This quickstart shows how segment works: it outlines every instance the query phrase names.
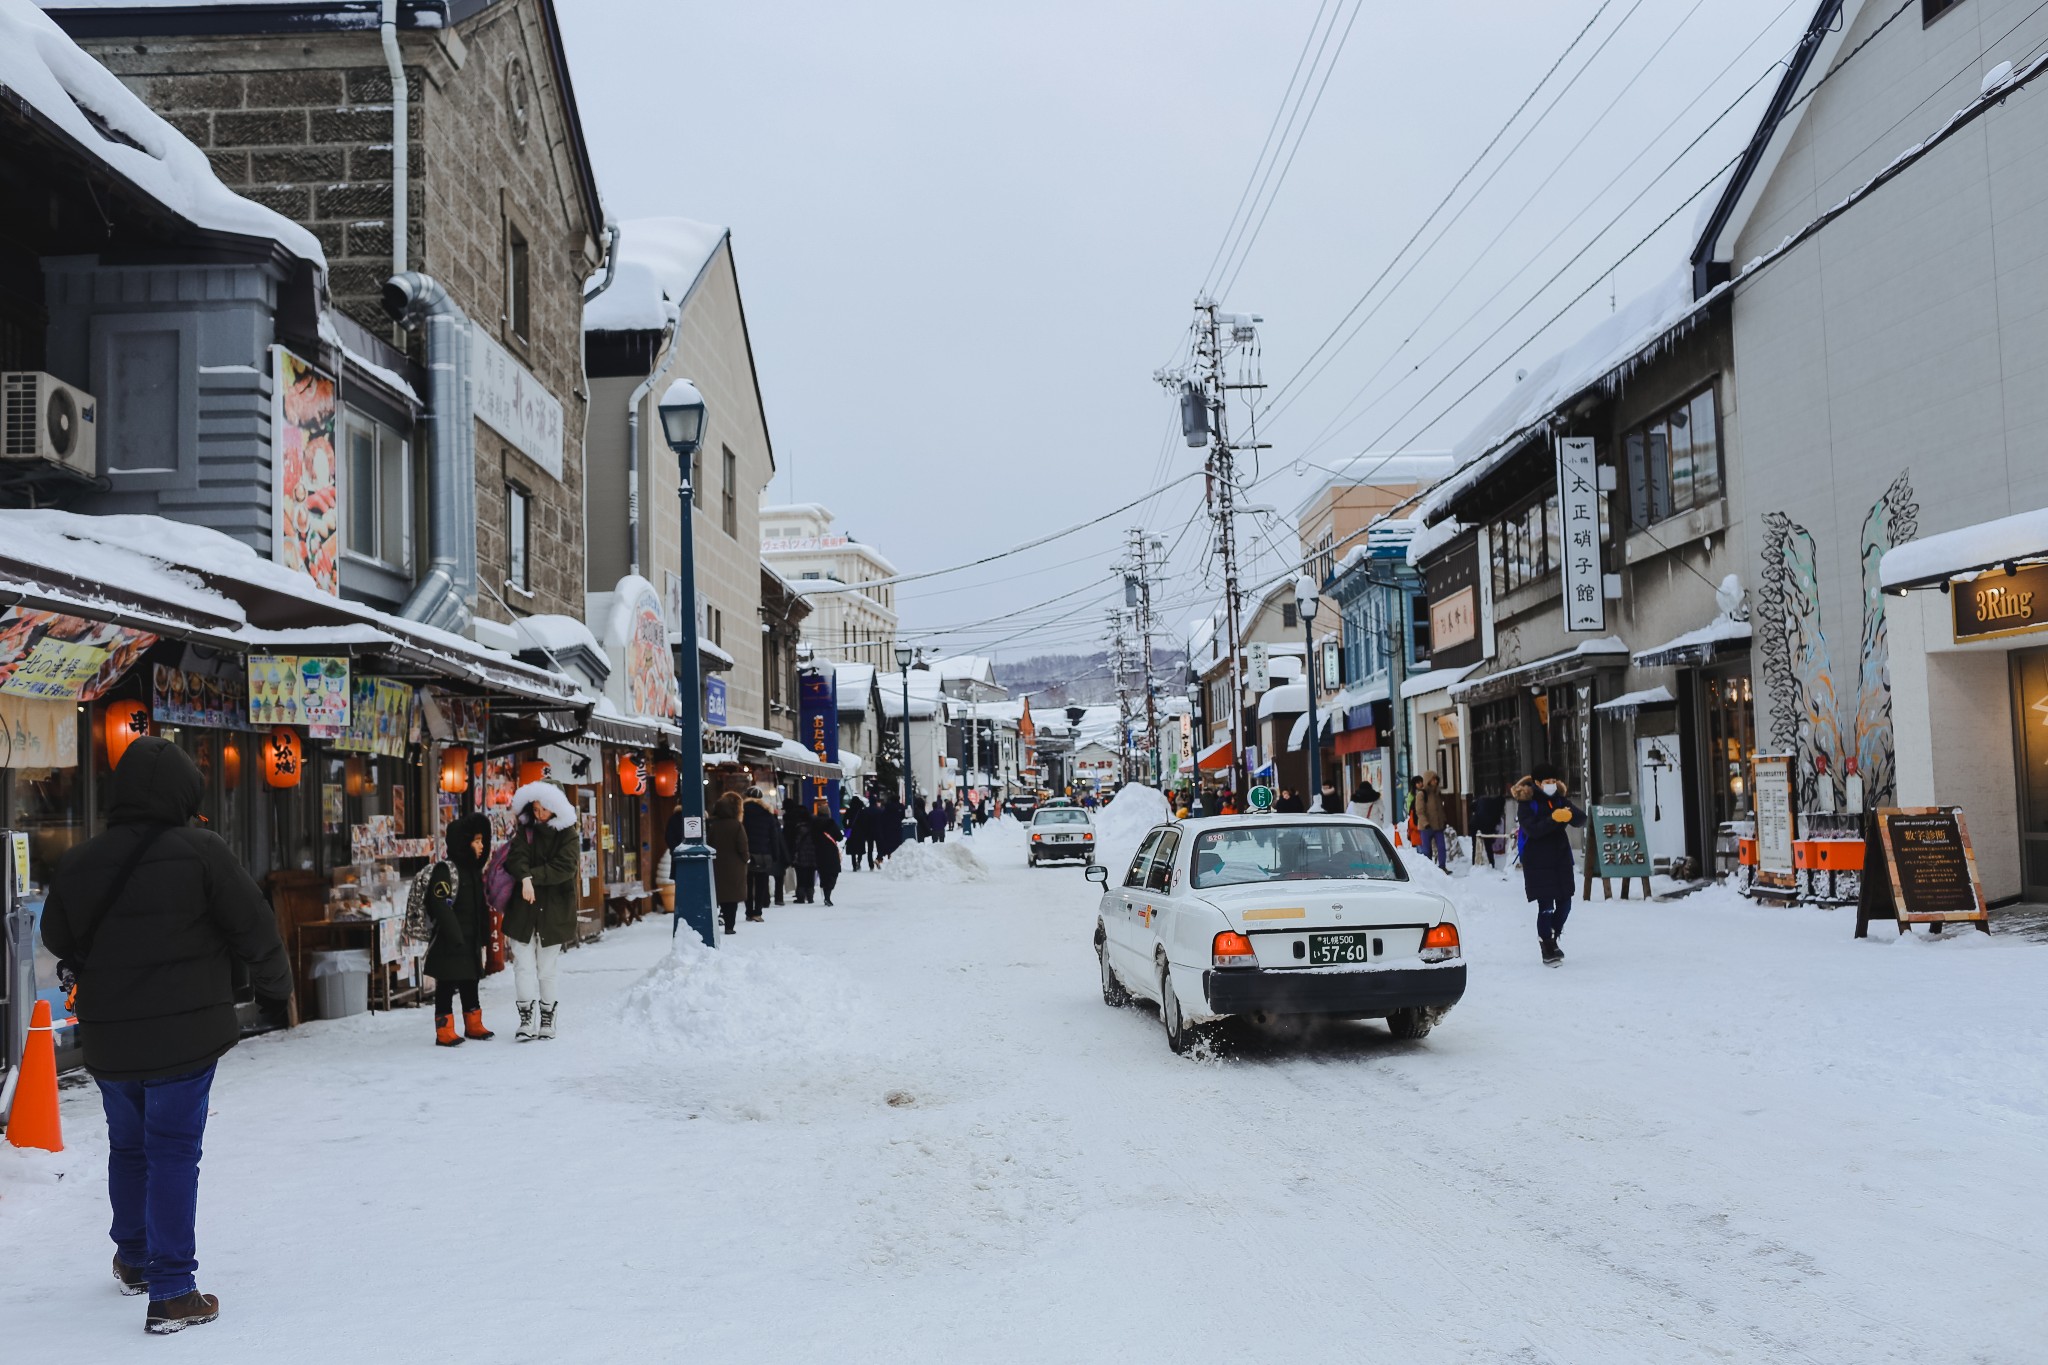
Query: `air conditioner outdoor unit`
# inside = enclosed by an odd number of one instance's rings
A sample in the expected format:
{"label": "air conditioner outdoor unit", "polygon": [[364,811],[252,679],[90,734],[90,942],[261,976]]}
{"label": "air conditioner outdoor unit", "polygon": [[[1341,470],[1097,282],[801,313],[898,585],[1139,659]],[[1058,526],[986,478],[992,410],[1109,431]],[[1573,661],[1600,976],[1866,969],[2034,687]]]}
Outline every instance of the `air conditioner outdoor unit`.
{"label": "air conditioner outdoor unit", "polygon": [[0,458],[9,461],[40,461],[57,465],[88,479],[96,476],[96,402],[92,396],[42,371],[19,371],[0,374]]}

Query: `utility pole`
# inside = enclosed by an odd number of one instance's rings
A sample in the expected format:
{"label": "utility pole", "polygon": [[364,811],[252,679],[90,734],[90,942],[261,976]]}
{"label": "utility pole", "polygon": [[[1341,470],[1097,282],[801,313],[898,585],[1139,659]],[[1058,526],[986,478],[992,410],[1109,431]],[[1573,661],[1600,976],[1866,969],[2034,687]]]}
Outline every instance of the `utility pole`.
{"label": "utility pole", "polygon": [[1167,784],[1162,768],[1160,733],[1154,672],[1153,637],[1155,626],[1152,611],[1151,554],[1163,547],[1163,542],[1148,535],[1142,526],[1128,530],[1129,560],[1126,566],[1126,604],[1133,612],[1138,653],[1137,664],[1143,689],[1145,715],[1143,749],[1152,783],[1163,789]]}
{"label": "utility pole", "polygon": [[1129,736],[1133,711],[1129,688],[1130,665],[1124,612],[1113,608],[1108,614],[1109,628],[1110,666],[1117,697],[1119,774],[1122,782],[1129,782],[1131,775]]}

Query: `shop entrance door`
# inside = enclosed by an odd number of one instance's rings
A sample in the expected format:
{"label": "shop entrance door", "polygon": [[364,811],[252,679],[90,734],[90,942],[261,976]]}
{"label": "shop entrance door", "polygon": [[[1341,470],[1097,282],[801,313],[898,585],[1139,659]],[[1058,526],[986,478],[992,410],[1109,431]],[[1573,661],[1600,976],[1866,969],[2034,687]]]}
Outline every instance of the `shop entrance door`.
{"label": "shop entrance door", "polygon": [[1686,853],[1684,798],[1679,735],[1671,734],[1638,737],[1636,741],[1637,759],[1636,790],[1644,821],[1647,846],[1653,868],[1668,869],[1672,860]]}
{"label": "shop entrance door", "polygon": [[2018,758],[2022,892],[2029,902],[2048,902],[2048,648],[2013,652],[2012,659],[2015,738]]}

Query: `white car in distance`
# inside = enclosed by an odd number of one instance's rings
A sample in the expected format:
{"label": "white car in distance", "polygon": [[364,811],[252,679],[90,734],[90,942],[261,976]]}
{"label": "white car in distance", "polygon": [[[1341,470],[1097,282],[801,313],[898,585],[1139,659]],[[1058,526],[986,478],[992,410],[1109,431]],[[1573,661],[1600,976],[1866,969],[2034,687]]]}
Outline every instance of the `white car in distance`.
{"label": "white car in distance", "polygon": [[1126,869],[1091,866],[1086,875],[1103,886],[1095,937],[1104,1003],[1118,1007],[1137,997],[1157,1002],[1170,1048],[1183,1053],[1207,1026],[1231,1016],[1384,1019],[1396,1038],[1421,1039],[1463,994],[1467,977],[1453,906],[1447,897],[1412,882],[1381,829],[1358,817],[1254,813],[1162,824],[1149,832]]}
{"label": "white car in distance", "polygon": [[1028,829],[1028,865],[1035,867],[1046,861],[1076,859],[1093,864],[1096,844],[1096,831],[1088,811],[1080,806],[1043,806],[1033,814]]}

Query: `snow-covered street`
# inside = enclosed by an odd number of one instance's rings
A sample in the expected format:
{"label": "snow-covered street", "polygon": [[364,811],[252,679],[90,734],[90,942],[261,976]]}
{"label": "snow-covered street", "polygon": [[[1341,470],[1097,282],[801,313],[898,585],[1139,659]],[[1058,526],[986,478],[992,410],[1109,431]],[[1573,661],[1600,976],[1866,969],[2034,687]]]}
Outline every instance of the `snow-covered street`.
{"label": "snow-covered street", "polygon": [[221,1064],[201,1188],[200,1284],[223,1298],[220,1322],[163,1344],[143,1337],[141,1299],[121,1299],[107,1271],[104,1133],[92,1090],[64,1091],[65,1154],[0,1150],[0,1309],[10,1359],[260,1359],[378,1359],[387,1340],[419,1360],[1060,1361],[2029,1362],[2048,1338],[2041,1229],[2048,1202],[2048,1045],[2039,1022],[2043,946],[1965,932],[1940,943],[1853,942],[1847,913],[1758,910],[1721,891],[1666,905],[1597,901],[1574,912],[1562,971],[1542,968],[1517,887],[1486,873],[1457,879],[1473,976],[1468,997],[1422,1044],[1396,1044],[1379,1024],[1344,1025],[1304,1039],[1254,1035],[1194,1062],[1170,1055],[1152,1012],[1103,1006],[1090,947],[1094,899],[1078,868],[1026,871],[1012,832],[975,840],[992,872],[976,882],[847,875],[836,908],[784,906],[713,955],[671,959],[665,920],[617,932],[566,959],[562,1038],[515,1046],[503,978],[485,987],[498,1040],[436,1050],[425,1010],[365,1016],[245,1043]]}

